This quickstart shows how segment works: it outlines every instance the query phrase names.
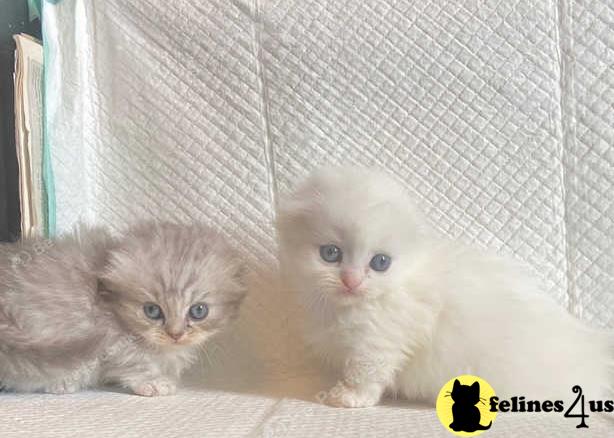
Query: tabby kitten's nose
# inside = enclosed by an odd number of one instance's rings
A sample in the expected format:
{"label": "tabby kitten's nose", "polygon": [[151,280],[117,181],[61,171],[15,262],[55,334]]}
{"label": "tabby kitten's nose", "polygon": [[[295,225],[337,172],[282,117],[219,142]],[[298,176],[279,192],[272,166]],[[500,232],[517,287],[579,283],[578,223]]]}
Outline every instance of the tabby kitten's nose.
{"label": "tabby kitten's nose", "polygon": [[169,338],[170,336],[173,340],[178,341],[183,338],[183,337],[185,333],[183,332],[168,332]]}

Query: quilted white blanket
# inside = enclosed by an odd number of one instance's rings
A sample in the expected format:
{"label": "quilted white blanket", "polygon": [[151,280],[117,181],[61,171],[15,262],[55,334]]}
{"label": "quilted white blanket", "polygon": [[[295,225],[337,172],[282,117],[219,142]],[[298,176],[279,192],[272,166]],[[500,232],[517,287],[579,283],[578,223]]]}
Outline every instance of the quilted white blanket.
{"label": "quilted white blanket", "polygon": [[[59,231],[67,230],[78,220],[96,221],[117,229],[140,218],[200,219],[224,230],[252,261],[274,262],[274,204],[291,183],[315,167],[329,163],[378,165],[402,178],[442,233],[510,253],[530,263],[562,306],[596,326],[614,327],[614,6],[610,0],[427,0],[277,0],[62,0],[44,3],[44,31],[47,47],[47,131],[54,166]],[[448,436],[431,410],[399,403],[365,410],[338,410],[313,404],[314,396],[324,386],[299,346],[292,311],[283,308],[284,293],[258,279],[236,330],[220,340],[205,374],[196,369],[189,388],[172,398],[149,400],[123,394],[96,392],[65,397],[10,395],[0,396],[0,436],[270,436]],[[493,436],[573,436],[576,423],[552,416],[502,415],[489,433]],[[587,433],[613,437],[612,427],[595,416]]]}

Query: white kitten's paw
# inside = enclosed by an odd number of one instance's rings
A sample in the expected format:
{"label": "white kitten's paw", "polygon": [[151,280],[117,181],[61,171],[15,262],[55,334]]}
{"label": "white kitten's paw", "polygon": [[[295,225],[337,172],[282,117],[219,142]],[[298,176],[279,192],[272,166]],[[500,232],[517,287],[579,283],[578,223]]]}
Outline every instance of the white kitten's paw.
{"label": "white kitten's paw", "polygon": [[162,396],[170,395],[175,394],[176,390],[176,385],[168,379],[161,378],[141,383],[136,385],[132,388],[135,394],[147,397]]}
{"label": "white kitten's paw", "polygon": [[379,401],[381,393],[378,389],[377,391],[364,388],[351,388],[339,381],[322,399],[322,402],[334,407],[357,408],[370,407],[376,405]]}
{"label": "white kitten's paw", "polygon": [[72,381],[59,381],[51,384],[45,387],[44,390],[45,393],[56,394],[60,395],[64,394],[68,394],[77,392],[80,388],[79,384]]}

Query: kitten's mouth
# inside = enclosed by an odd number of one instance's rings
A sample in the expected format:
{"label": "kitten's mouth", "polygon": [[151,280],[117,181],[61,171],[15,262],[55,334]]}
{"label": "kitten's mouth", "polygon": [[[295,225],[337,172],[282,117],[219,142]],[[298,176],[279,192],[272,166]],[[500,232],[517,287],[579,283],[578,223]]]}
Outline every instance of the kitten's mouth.
{"label": "kitten's mouth", "polygon": [[360,296],[364,295],[362,291],[363,290],[361,290],[357,288],[352,289],[345,287],[341,287],[340,290],[340,294],[342,297],[346,297],[349,299],[359,298]]}
{"label": "kitten's mouth", "polygon": [[191,344],[190,337],[186,334],[184,333],[180,335],[167,335],[165,338],[165,345],[172,347],[178,347],[187,346]]}
{"label": "kitten's mouth", "polygon": [[176,346],[178,347],[182,346],[186,346],[190,344],[189,340],[186,338],[182,338],[177,340],[170,338],[169,338],[167,343],[172,346]]}

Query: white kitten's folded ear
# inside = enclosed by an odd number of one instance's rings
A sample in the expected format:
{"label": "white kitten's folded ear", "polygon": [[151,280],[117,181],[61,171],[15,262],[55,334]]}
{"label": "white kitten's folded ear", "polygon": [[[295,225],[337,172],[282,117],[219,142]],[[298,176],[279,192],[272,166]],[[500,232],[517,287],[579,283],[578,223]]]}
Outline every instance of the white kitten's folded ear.
{"label": "white kitten's folded ear", "polygon": [[302,216],[309,212],[310,207],[305,198],[300,196],[296,193],[292,193],[283,196],[280,201],[276,211],[275,225],[278,231],[283,231],[285,227],[289,226],[298,220]]}
{"label": "white kitten's folded ear", "polygon": [[275,226],[277,232],[279,247],[281,251],[287,250],[302,241],[303,235],[310,227],[309,225],[316,205],[317,194],[304,194],[304,191],[293,193],[282,198],[276,211]]}

